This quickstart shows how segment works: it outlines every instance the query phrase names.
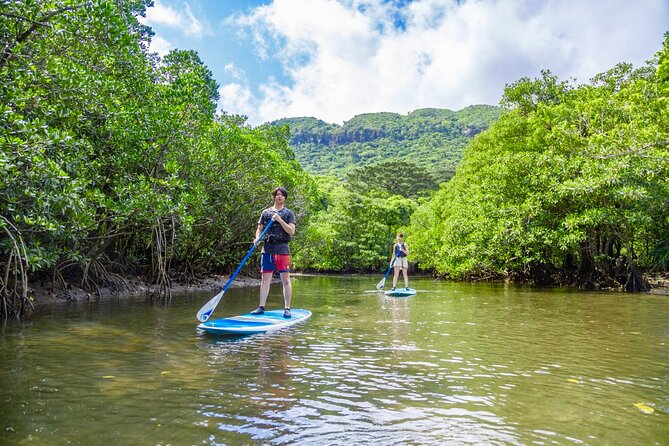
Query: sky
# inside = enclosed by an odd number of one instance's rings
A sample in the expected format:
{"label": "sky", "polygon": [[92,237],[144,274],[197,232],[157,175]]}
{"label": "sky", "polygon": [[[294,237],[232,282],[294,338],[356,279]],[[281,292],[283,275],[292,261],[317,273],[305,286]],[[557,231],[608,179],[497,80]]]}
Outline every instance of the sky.
{"label": "sky", "polygon": [[150,48],[162,56],[172,49],[196,50],[219,85],[219,111],[244,115],[252,126],[287,117],[314,117],[339,126],[359,114],[379,112],[406,114],[421,108],[444,108],[456,111],[470,105],[481,104],[498,105],[505,86],[525,77],[538,78],[543,70],[549,70],[560,78],[581,84],[625,61],[640,68],[661,49],[665,32],[669,32],[669,0],[238,0],[155,0],[153,7],[148,8],[145,21],[155,31]]}

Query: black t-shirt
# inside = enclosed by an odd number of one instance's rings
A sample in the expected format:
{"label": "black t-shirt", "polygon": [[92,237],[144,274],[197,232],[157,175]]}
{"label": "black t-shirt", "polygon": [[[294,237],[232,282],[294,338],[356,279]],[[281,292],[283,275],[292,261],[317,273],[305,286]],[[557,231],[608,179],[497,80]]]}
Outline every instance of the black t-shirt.
{"label": "black t-shirt", "polygon": [[[290,254],[289,242],[291,237],[282,227],[278,222],[274,222],[265,235],[262,253],[281,254]],[[280,211],[276,211],[272,208],[264,209],[258,222],[259,225],[262,225],[266,228],[270,221],[272,216],[276,212],[288,224],[296,224],[295,214],[289,209],[284,207]]]}

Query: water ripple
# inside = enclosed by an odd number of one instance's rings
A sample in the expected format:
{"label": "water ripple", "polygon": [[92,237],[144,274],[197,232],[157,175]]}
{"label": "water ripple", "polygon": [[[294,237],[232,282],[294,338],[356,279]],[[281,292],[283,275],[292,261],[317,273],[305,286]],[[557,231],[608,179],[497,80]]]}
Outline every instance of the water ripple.
{"label": "water ripple", "polygon": [[[666,363],[669,358],[668,300],[633,295],[572,293],[556,290],[533,290],[505,285],[443,283],[419,278],[421,292],[412,299],[393,300],[370,295],[366,278],[318,278],[297,280],[294,293],[302,306],[315,312],[309,322],[272,334],[233,338],[209,336],[194,330],[193,314],[203,302],[175,300],[173,306],[142,306],[42,319],[6,332],[0,343],[1,368],[0,411],[3,415],[2,444],[86,444],[94,437],[102,444],[312,445],[394,445],[665,444],[669,434],[669,398]],[[257,290],[235,291],[236,298],[221,303],[226,314],[236,314],[257,303]]]}

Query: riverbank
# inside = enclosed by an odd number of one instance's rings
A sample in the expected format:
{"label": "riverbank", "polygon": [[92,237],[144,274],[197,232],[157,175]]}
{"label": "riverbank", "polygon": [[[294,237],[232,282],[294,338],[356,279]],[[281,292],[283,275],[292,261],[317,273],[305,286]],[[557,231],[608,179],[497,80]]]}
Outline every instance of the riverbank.
{"label": "riverbank", "polygon": [[[64,288],[59,285],[52,287],[51,285],[34,283],[29,286],[29,296],[35,306],[66,302],[94,300],[122,296],[146,296],[157,293],[156,287],[147,284],[139,280],[127,280],[128,289],[120,291],[101,287],[99,295],[69,284]],[[224,287],[229,277],[216,275],[193,283],[183,284],[173,284],[171,290],[173,294],[179,294],[212,291],[218,291]],[[669,273],[655,273],[644,276],[652,287],[648,294],[663,295],[669,296]],[[231,288],[250,287],[260,287],[260,278],[238,277],[231,284]],[[279,278],[275,278],[273,282],[279,282]]]}
{"label": "riverbank", "polygon": [[669,296],[669,273],[656,273],[652,274],[649,274],[643,277],[649,282],[651,287],[650,294],[654,294],[665,295]]}
{"label": "riverbank", "polygon": [[[100,288],[99,294],[90,292],[68,283],[64,289],[61,285],[52,286],[51,284],[33,283],[29,284],[29,296],[35,306],[46,305],[58,303],[104,299],[114,297],[132,297],[157,295],[157,288],[139,280],[127,280],[127,290],[116,290],[109,288]],[[214,276],[194,282],[185,284],[171,284],[171,294],[179,294],[212,291],[218,291],[222,289],[230,277],[214,275]],[[229,288],[260,287],[260,279],[249,277],[237,277],[232,282]]]}

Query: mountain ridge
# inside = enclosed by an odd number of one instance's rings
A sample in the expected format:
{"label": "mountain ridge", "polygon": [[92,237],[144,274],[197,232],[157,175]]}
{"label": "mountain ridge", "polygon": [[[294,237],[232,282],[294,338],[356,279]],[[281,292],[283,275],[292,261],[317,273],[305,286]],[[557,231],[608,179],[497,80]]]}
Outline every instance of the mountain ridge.
{"label": "mountain ridge", "polygon": [[457,111],[437,108],[425,108],[417,109],[404,115],[392,112],[363,113],[355,116],[341,125],[328,123],[315,117],[290,117],[274,121],[269,125],[278,126],[287,125],[290,129],[290,144],[303,168],[310,173],[331,175],[342,177],[352,168],[390,160],[411,162],[423,167],[441,181],[448,181],[462,157],[462,152],[469,140],[492,125],[504,113],[501,107],[480,104],[469,106]]}

